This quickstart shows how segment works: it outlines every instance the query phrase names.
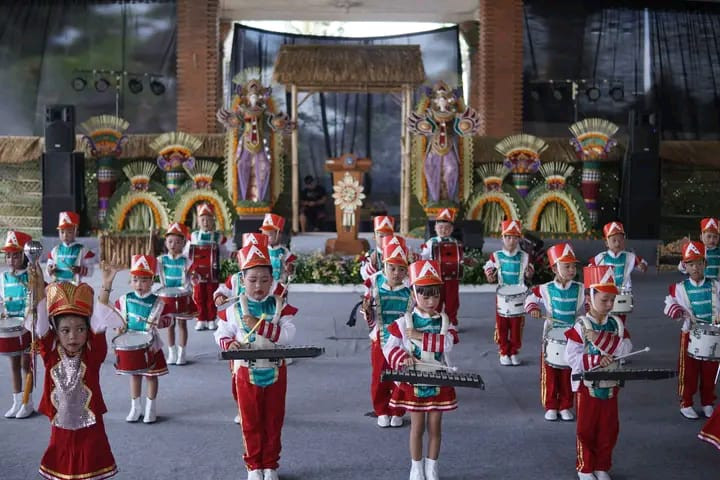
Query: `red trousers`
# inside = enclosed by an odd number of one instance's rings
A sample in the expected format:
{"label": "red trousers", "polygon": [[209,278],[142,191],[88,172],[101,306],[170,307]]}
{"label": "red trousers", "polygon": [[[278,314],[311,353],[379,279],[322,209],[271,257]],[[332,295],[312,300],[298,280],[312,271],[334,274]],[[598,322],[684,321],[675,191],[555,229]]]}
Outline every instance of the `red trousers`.
{"label": "red trousers", "polygon": [[459,307],[459,280],[455,279],[456,280],[444,280],[441,292],[440,304],[437,309],[440,311],[444,311],[449,318],[451,324],[456,325],[458,324],[457,315]]}
{"label": "red trousers", "polygon": [[571,369],[561,369],[555,368],[544,362],[544,352],[541,352],[540,371],[541,369],[541,400],[543,405],[546,410],[558,410],[571,409],[573,406],[573,395],[571,387]]}
{"label": "red trousers", "polygon": [[404,409],[390,407],[389,403],[395,388],[395,383],[391,381],[382,382],[381,379],[382,370],[390,368],[383,354],[379,341],[373,340],[371,343],[371,363],[372,369],[370,391],[374,413],[377,415],[403,416],[405,412]]}
{"label": "red trousers", "polygon": [[193,286],[193,299],[197,307],[198,312],[197,319],[199,321],[215,321],[217,314],[217,310],[213,298],[213,294],[218,287],[218,283],[200,283]]}
{"label": "red trousers", "polygon": [[577,412],[576,467],[577,471],[583,473],[591,473],[595,471],[609,471],[612,463],[612,452],[616,444],[619,432],[618,404],[617,399],[617,390],[612,398],[605,400],[591,397],[587,387],[580,385],[577,394]]}
{"label": "red trousers", "polygon": [[703,427],[701,431],[697,437],[711,444],[720,450],[720,408],[714,410],[713,414]]}
{"label": "red trousers", "polygon": [[716,399],[715,390],[715,378],[718,367],[718,362],[701,360],[693,358],[688,355],[689,333],[683,332],[681,336],[678,370],[678,391],[681,401],[680,403],[681,407],[688,407],[693,405],[693,396],[697,391],[699,382],[700,390],[701,406],[714,405]]}
{"label": "red trousers", "polygon": [[287,370],[285,364],[279,368],[279,373],[277,381],[268,387],[259,387],[250,383],[249,378],[249,369],[243,367],[239,368],[235,375],[236,383],[236,393],[241,420],[241,424],[245,453],[243,457],[248,470],[265,469],[278,469],[281,447],[281,432],[284,420],[287,383]]}
{"label": "red trousers", "polygon": [[500,354],[507,356],[517,354],[522,346],[522,334],[524,323],[524,316],[512,317],[503,317],[496,313],[496,326],[494,338],[495,343],[499,346]]}

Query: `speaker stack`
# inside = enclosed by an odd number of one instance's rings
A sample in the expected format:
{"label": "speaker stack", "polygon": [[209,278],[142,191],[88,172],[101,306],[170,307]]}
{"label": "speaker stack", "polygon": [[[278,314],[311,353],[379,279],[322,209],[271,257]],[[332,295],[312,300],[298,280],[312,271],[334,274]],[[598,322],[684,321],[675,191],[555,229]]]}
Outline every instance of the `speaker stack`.
{"label": "speaker stack", "polygon": [[[73,105],[52,105],[46,107],[45,138],[45,152],[42,157],[42,192],[43,196],[42,205],[42,230],[44,236],[57,236],[56,230],[59,212],[64,211],[73,211],[79,213],[83,223],[86,219],[85,210],[84,177],[84,155],[80,152],[74,152],[75,146],[75,110]],[[87,226],[81,223],[80,234],[87,233]]]}

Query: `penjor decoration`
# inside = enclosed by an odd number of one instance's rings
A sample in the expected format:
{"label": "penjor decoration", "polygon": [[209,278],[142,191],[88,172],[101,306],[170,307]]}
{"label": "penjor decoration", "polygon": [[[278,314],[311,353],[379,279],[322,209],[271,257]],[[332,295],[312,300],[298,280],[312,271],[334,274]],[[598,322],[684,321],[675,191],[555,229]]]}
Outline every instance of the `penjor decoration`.
{"label": "penjor decoration", "polygon": [[607,158],[607,154],[617,143],[613,136],[618,132],[618,126],[611,122],[600,118],[589,118],[572,124],[569,129],[573,136],[570,142],[574,147],[578,158],[583,162],[583,167],[581,188],[585,204],[589,212],[591,221],[595,225],[598,219],[597,201],[600,179],[600,173],[599,162]]}
{"label": "penjor decoration", "polygon": [[485,232],[500,232],[502,220],[508,219],[517,220],[522,220],[527,207],[524,200],[512,185],[504,184],[504,180],[510,171],[504,164],[496,162],[481,165],[476,169],[483,182],[483,191],[473,197],[469,202],[466,217],[471,220],[482,220]]}
{"label": "penjor decoration", "polygon": [[540,166],[540,154],[549,147],[545,141],[539,138],[529,134],[519,134],[506,137],[495,146],[495,150],[505,157],[504,165],[511,171],[512,175],[513,183],[519,194],[523,197],[527,196],[529,189],[529,185],[530,179]]}
{"label": "penjor decoration", "polygon": [[539,171],[544,178],[545,182],[533,188],[525,198],[529,207],[526,213],[526,224],[528,229],[542,232],[557,233],[583,233],[590,229],[589,216],[581,195],[577,189],[567,183],[567,179],[574,172],[574,167],[564,162],[548,162],[539,167]]}
{"label": "penjor decoration", "polygon": [[146,161],[137,161],[124,166],[123,171],[131,183],[121,186],[113,197],[108,217],[108,228],[112,231],[122,231],[145,232],[149,229],[160,228],[166,228],[169,223],[170,210],[162,194],[163,186],[150,179],[157,168],[153,163]]}
{"label": "penjor decoration", "polygon": [[189,134],[182,132],[169,132],[159,136],[152,141],[149,146],[158,153],[157,164],[166,174],[166,186],[171,195],[175,194],[182,184],[185,178],[185,169],[194,167],[195,159],[192,154],[202,146],[202,140]]}
{"label": "penjor decoration", "polygon": [[117,174],[115,164],[122,151],[123,145],[128,141],[124,133],[129,126],[128,122],[122,118],[111,115],[101,115],[92,117],[79,125],[85,133],[82,138],[86,143],[92,157],[96,158],[97,162],[98,211],[97,216],[100,227],[105,225],[109,201],[116,189]]}
{"label": "penjor decoration", "polygon": [[472,137],[479,129],[479,115],[475,110],[465,105],[458,89],[453,90],[443,81],[434,84],[432,88],[427,89],[416,110],[408,118],[408,127],[411,133],[416,134],[414,156],[422,158],[422,163],[415,161],[416,181],[416,190],[420,201],[427,209],[444,205],[456,205],[468,199],[472,189]]}

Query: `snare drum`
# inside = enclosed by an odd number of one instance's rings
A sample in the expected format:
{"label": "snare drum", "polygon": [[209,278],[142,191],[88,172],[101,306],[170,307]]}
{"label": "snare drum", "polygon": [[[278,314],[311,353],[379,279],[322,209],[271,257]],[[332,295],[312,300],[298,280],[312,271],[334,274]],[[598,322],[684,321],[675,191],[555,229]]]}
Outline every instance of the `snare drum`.
{"label": "snare drum", "polygon": [[570,368],[565,358],[565,352],[567,341],[565,334],[566,328],[551,328],[544,337],[544,361],[550,366],[560,369],[566,369]]}
{"label": "snare drum", "polygon": [[523,285],[504,285],[498,287],[496,292],[497,304],[497,313],[503,317],[515,317],[525,315],[524,304],[527,294],[527,288]]}
{"label": "snare drum", "polygon": [[192,297],[192,292],[188,289],[181,287],[165,287],[157,290],[156,295],[161,299],[164,304],[162,315],[171,315],[179,317],[192,317],[198,311]]}
{"label": "snare drum", "polygon": [[622,293],[617,295],[616,295],[613,308],[611,313],[616,314],[627,314],[633,312],[633,297],[631,293]]}
{"label": "snare drum", "polygon": [[112,344],[116,354],[116,361],[115,366],[117,373],[131,375],[144,373],[153,367],[153,354],[150,349],[154,339],[153,334],[149,332],[129,331],[115,337],[112,341]]}
{"label": "snare drum", "polygon": [[208,282],[213,283],[218,282],[220,269],[218,245],[213,243],[206,245],[190,245],[189,256],[191,263],[190,271],[196,272],[200,277],[202,282]]}
{"label": "snare drum", "polygon": [[30,346],[31,340],[31,333],[23,327],[24,318],[20,317],[9,317],[7,318],[0,318],[0,355],[16,356],[21,354]]}
{"label": "snare drum", "polygon": [[708,324],[696,324],[694,328],[690,331],[688,348],[687,352],[690,357],[700,360],[720,361],[720,326]]}

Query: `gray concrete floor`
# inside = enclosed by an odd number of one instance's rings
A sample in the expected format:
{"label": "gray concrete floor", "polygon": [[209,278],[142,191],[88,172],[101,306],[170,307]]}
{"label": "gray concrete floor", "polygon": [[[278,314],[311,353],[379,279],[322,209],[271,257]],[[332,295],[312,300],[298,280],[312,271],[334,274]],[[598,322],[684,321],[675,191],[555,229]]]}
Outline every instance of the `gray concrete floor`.
{"label": "gray concrete floor", "polygon": [[[280,472],[282,480],[329,479],[405,479],[409,472],[408,428],[380,430],[366,414],[371,409],[369,397],[369,348],[366,330],[359,325],[353,329],[344,325],[357,294],[291,294],[290,301],[299,308],[296,344],[324,345],[327,354],[316,359],[299,360],[289,367],[287,405]],[[500,367],[492,340],[494,299],[492,294],[463,294],[460,308],[461,338],[452,358],[462,369],[480,372],[487,390],[458,389],[459,409],[444,416],[440,467],[443,480],[478,479],[574,479],[575,423],[545,422],[539,399],[540,321],[527,320],[522,355],[524,366]],[[240,428],[232,422],[234,411],[227,363],[216,360],[217,350],[210,332],[190,332],[188,366],[170,366],[171,374],[161,377],[158,401],[159,420],[155,425],[129,424],[124,421],[129,408],[128,378],[115,375],[110,352],[101,373],[101,384],[109,411],[105,417],[108,436],[123,479],[245,479]],[[695,438],[703,423],[682,418],[679,414],[675,380],[628,382],[620,395],[621,433],[614,455],[613,479],[715,479],[720,463],[720,452]],[[681,278],[676,274],[650,274],[635,276],[636,310],[628,323],[637,349],[649,344],[651,351],[634,358],[630,368],[676,368],[679,326],[661,314],[667,285]],[[37,478],[37,468],[49,438],[49,420],[37,414],[27,420],[0,420],[0,478],[9,480]],[[10,403],[10,384],[7,362],[0,359],[0,407],[3,413]],[[112,298],[126,290],[127,276],[120,275]]]}

